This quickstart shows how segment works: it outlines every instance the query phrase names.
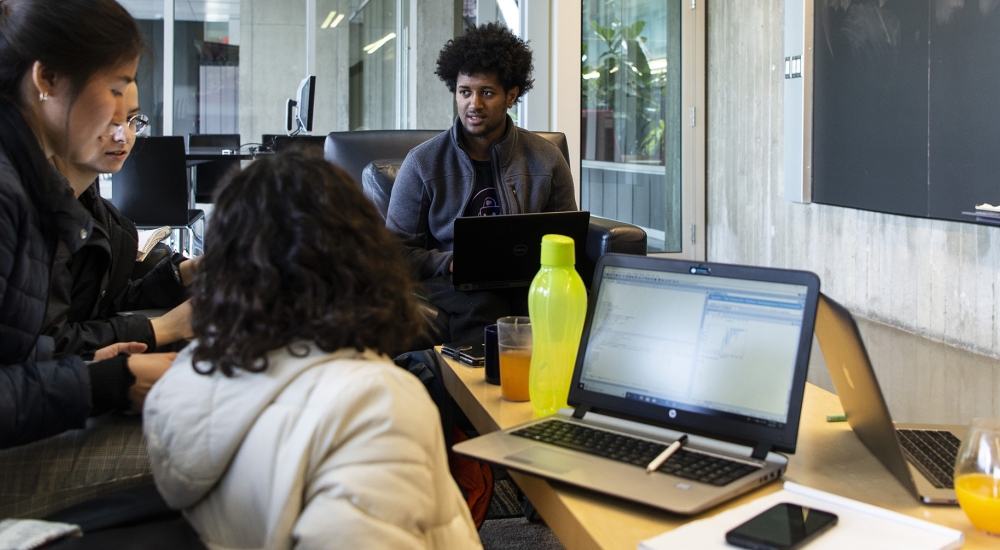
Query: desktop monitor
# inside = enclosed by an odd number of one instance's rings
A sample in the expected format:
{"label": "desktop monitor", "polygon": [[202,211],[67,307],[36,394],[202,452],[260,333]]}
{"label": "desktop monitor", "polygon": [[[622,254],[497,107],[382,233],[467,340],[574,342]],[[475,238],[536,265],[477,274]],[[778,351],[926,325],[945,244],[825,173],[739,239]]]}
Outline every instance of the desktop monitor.
{"label": "desktop monitor", "polygon": [[289,135],[312,132],[315,91],[315,82],[316,78],[313,74],[303,79],[298,88],[297,95],[297,99],[288,99],[286,103],[286,129]]}

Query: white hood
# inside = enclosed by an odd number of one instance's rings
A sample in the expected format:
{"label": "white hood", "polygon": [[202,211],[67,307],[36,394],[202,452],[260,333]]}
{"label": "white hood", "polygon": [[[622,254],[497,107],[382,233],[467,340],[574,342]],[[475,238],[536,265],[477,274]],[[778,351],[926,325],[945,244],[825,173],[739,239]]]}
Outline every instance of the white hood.
{"label": "white hood", "polygon": [[[224,475],[246,435],[259,416],[291,382],[304,371],[335,359],[380,357],[372,351],[340,350],[334,353],[323,352],[314,346],[302,343],[295,345],[308,352],[304,357],[290,357],[284,348],[271,353],[268,357],[280,356],[282,360],[271,360],[268,369],[261,373],[237,372],[233,378],[227,378],[218,370],[207,376],[194,372],[191,366],[191,354],[197,342],[193,342],[180,353],[172,366],[150,392],[144,405],[144,426],[151,463],[154,467],[156,485],[167,503],[173,508],[188,508],[200,501]],[[186,388],[183,393],[161,391],[163,387]]]}

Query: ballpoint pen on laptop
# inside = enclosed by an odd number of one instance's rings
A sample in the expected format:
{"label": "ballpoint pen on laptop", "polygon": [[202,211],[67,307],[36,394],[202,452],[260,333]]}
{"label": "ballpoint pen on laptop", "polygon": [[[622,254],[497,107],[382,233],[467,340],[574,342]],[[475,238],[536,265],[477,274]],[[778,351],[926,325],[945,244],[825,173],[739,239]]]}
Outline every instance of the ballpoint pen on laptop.
{"label": "ballpoint pen on laptop", "polygon": [[677,439],[655,458],[650,462],[646,469],[647,474],[652,472],[659,468],[663,463],[686,443],[688,437],[686,434]]}

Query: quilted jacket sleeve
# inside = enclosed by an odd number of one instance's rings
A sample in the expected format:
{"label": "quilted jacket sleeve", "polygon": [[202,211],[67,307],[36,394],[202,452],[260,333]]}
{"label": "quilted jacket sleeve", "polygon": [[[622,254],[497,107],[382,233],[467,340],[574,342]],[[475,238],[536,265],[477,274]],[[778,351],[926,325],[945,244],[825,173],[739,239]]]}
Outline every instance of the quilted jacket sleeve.
{"label": "quilted jacket sleeve", "polygon": [[[61,360],[41,360],[18,362],[0,362],[0,448],[6,448],[46,437],[68,429],[82,427],[91,407],[88,371],[80,357],[68,357]],[[19,234],[14,211],[4,208],[0,212],[0,234],[9,238],[0,238],[0,311],[13,307],[13,303],[5,303],[18,299],[18,291],[10,287],[10,278],[17,254],[17,240],[11,237]],[[18,327],[2,327],[0,342],[0,357],[10,358],[15,352],[16,345],[14,334]],[[52,356],[53,345],[50,338],[38,337],[29,357],[44,359]]]}
{"label": "quilted jacket sleeve", "polygon": [[312,450],[313,457],[325,457],[310,475],[306,487],[304,507],[293,530],[296,549],[328,549],[332,536],[342,548],[446,549],[482,548],[470,514],[448,469],[442,433],[436,409],[417,379],[401,370],[391,375],[357,377],[327,417],[338,419],[335,427],[328,430],[330,437],[316,437],[317,447]]}
{"label": "quilted jacket sleeve", "polygon": [[90,386],[86,365],[79,357],[71,356],[59,360],[21,363],[0,366],[0,448],[7,448],[27,443],[69,430],[83,427],[90,411]]}

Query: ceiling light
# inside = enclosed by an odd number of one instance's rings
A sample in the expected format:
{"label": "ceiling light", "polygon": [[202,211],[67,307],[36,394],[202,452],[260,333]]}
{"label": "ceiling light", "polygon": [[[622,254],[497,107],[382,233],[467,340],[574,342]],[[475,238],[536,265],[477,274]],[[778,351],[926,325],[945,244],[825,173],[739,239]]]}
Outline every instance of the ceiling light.
{"label": "ceiling light", "polygon": [[331,24],[331,22],[336,15],[338,13],[335,11],[331,11],[321,25],[321,29],[325,29],[328,28]]}
{"label": "ceiling light", "polygon": [[330,25],[329,28],[331,29],[336,28],[339,23],[344,19],[345,15],[345,14],[341,13],[336,16],[336,17]]}
{"label": "ceiling light", "polygon": [[582,75],[582,78],[587,80],[592,79],[599,78],[600,74],[596,70],[589,73]]}
{"label": "ceiling light", "polygon": [[365,46],[362,50],[370,54],[371,54],[378,50],[379,48],[392,39],[396,38],[396,33],[392,32],[377,41]]}

